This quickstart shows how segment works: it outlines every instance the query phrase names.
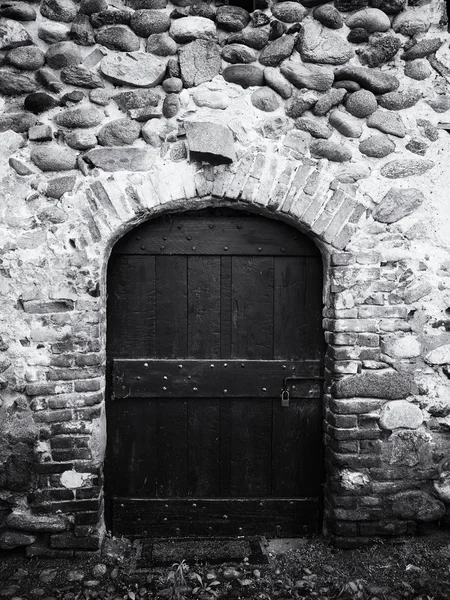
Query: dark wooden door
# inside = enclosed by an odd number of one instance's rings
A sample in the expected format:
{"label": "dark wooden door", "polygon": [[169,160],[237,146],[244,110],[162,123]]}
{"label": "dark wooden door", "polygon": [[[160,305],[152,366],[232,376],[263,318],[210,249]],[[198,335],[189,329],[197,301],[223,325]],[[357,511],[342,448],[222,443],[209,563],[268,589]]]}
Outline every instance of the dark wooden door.
{"label": "dark wooden door", "polygon": [[[106,491],[108,521],[114,535],[149,537],[180,535],[243,535],[292,536],[318,530],[322,476],[322,417],[320,377],[323,363],[322,304],[322,265],[318,250],[310,240],[284,223],[237,211],[209,210],[155,219],[137,227],[116,244],[110,260],[108,274],[108,369]],[[286,380],[287,393],[282,404],[281,395],[286,376],[303,378]]]}

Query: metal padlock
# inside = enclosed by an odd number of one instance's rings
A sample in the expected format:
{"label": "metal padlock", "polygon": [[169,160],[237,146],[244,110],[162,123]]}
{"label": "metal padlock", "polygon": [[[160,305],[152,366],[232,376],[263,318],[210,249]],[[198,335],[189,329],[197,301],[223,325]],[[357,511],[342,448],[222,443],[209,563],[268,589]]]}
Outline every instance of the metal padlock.
{"label": "metal padlock", "polygon": [[283,389],[281,395],[281,406],[284,407],[289,407],[289,402],[290,398],[289,396],[289,392],[287,389]]}

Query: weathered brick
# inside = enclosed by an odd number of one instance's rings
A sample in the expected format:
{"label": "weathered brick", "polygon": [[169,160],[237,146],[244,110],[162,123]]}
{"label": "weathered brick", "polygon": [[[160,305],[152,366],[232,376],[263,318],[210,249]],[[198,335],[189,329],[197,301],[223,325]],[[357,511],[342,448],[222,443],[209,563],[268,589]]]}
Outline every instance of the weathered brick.
{"label": "weathered brick", "polygon": [[355,262],[355,257],[352,253],[334,252],[331,255],[331,266],[344,266],[353,265]]}
{"label": "weathered brick", "polygon": [[75,525],[96,525],[99,521],[100,516],[98,511],[87,511],[83,512],[75,512]]}
{"label": "weathered brick", "polygon": [[75,360],[75,364],[80,367],[89,366],[94,366],[102,364],[103,360],[103,355],[96,353],[92,353],[88,354],[80,354],[76,355]]}
{"label": "weathered brick", "polygon": [[327,419],[328,423],[334,427],[338,427],[351,428],[356,427],[358,423],[358,419],[356,415],[337,415],[329,411],[327,414]]}
{"label": "weathered brick", "polygon": [[35,421],[42,423],[53,423],[57,422],[70,421],[72,418],[72,411],[67,409],[65,410],[58,410],[44,411],[38,412],[33,415]]}
{"label": "weathered brick", "polygon": [[355,522],[347,521],[333,521],[330,525],[330,532],[338,535],[345,536],[357,536],[359,532],[358,531],[358,527]]}
{"label": "weathered brick", "polygon": [[340,414],[363,414],[381,408],[386,403],[386,399],[367,398],[335,399],[333,398],[330,403],[330,407],[333,412]]}
{"label": "weathered brick", "polygon": [[76,381],[74,385],[75,392],[92,392],[101,390],[104,385],[104,380],[101,378],[97,378],[93,379],[88,379]]}
{"label": "weathered brick", "polygon": [[378,321],[374,319],[362,319],[359,318],[355,319],[342,319],[336,320],[328,319],[324,319],[324,328],[330,331],[336,332],[355,333],[365,332],[372,333],[377,333],[379,330]]}
{"label": "weathered brick", "polygon": [[30,396],[44,396],[70,392],[72,391],[73,387],[72,383],[46,382],[41,383],[31,383],[26,386],[26,394]]}
{"label": "weathered brick", "polygon": [[63,449],[65,450],[58,449],[52,450],[52,456],[53,460],[57,461],[74,460],[80,459],[85,460],[92,458],[92,454],[89,448],[73,448],[71,449]]}
{"label": "weathered brick", "polygon": [[325,332],[325,338],[327,343],[332,344],[339,346],[351,346],[356,344],[359,336],[355,333],[343,333]]}
{"label": "weathered brick", "polygon": [[68,470],[72,470],[73,466],[73,462],[47,462],[45,463],[38,463],[35,467],[37,473],[47,473],[45,474],[61,473]]}
{"label": "weathered brick", "polygon": [[375,347],[379,347],[380,345],[380,337],[378,334],[372,333],[361,333],[357,335],[357,343],[361,346]]}
{"label": "weathered brick", "polygon": [[56,435],[51,438],[50,442],[52,448],[59,449],[84,448],[88,447],[89,437],[85,436],[63,435]]}
{"label": "weathered brick", "polygon": [[332,459],[332,463],[337,466],[345,467],[355,469],[378,467],[382,464],[381,458],[378,456],[348,454],[347,454],[333,453]]}
{"label": "weathered brick", "polygon": [[378,428],[371,428],[363,429],[359,427],[351,428],[336,428],[330,425],[327,431],[330,436],[338,440],[355,440],[374,439],[378,439],[381,435],[381,430]]}
{"label": "weathered brick", "polygon": [[415,521],[391,520],[383,519],[384,520],[364,523],[359,523],[359,534],[364,536],[369,535],[395,536],[404,535],[411,535],[415,533],[417,526]]}
{"label": "weathered brick", "polygon": [[92,428],[89,424],[82,421],[68,421],[70,422],[57,423],[51,425],[51,435],[72,434],[76,435],[79,434],[84,434],[91,433]]}
{"label": "weathered brick", "polygon": [[48,406],[52,409],[75,408],[90,406],[94,406],[101,403],[103,400],[103,394],[97,394],[74,394],[62,396],[56,396],[48,400]]}
{"label": "weathered brick", "polygon": [[90,421],[96,418],[99,418],[101,414],[101,407],[96,406],[94,407],[80,408],[74,409],[74,420],[81,420]]}
{"label": "weathered brick", "polygon": [[82,488],[78,488],[76,491],[76,498],[81,500],[98,498],[101,494],[101,491],[99,487],[84,487]]}
{"label": "weathered brick", "polygon": [[364,319],[379,318],[398,318],[402,319],[407,317],[408,309],[406,306],[391,306],[365,305],[358,308],[358,316]]}
{"label": "weathered brick", "polygon": [[47,376],[48,381],[71,381],[83,379],[90,379],[98,377],[99,375],[98,369],[76,368],[61,368],[59,369],[53,368],[48,371]]}

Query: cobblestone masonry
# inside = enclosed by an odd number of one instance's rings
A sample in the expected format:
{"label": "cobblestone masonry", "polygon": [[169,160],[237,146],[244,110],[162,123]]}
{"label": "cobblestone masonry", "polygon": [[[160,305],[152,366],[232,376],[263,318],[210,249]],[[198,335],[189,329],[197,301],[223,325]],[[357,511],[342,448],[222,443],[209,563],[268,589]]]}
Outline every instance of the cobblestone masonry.
{"label": "cobblestone masonry", "polygon": [[124,4],[116,0],[45,0],[36,3],[10,2],[0,6],[0,87],[2,111],[0,118],[0,550],[25,546],[28,556],[72,556],[99,549],[104,531],[102,508],[102,467],[105,445],[104,399],[106,267],[111,247],[126,231],[154,215],[197,207],[231,205],[287,221],[313,237],[322,252],[325,266],[324,327],[327,346],[324,404],[324,440],[326,447],[325,531],[342,547],[362,545],[377,537],[413,533],[422,522],[447,521],[450,498],[450,223],[448,194],[450,45],[444,2],[357,0],[278,2],[259,0],[255,11],[188,0],[129,0]]}

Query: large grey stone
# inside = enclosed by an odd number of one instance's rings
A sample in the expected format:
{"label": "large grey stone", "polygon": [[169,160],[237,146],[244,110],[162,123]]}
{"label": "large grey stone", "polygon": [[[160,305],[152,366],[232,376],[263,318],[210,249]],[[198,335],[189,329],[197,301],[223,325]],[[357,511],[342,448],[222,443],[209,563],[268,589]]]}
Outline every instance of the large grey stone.
{"label": "large grey stone", "polygon": [[165,32],[169,30],[171,22],[169,16],[162,10],[142,9],[140,10],[136,10],[132,15],[130,19],[130,27],[139,37],[147,37],[152,34]]}
{"label": "large grey stone", "polygon": [[173,38],[166,32],[150,35],[147,40],[146,49],[147,52],[154,54],[158,56],[172,56],[177,54],[178,48],[177,44]]}
{"label": "large grey stone", "polygon": [[50,46],[45,55],[47,65],[53,69],[61,69],[65,67],[78,64],[82,62],[82,55],[78,46],[69,40],[65,42],[59,42]]}
{"label": "large grey stone", "polygon": [[350,94],[346,100],[345,105],[349,113],[359,118],[363,118],[368,116],[376,111],[378,107],[377,99],[373,93],[368,90],[362,89]]}
{"label": "large grey stone", "polygon": [[116,53],[105,56],[101,62],[100,66],[100,70],[106,78],[116,85],[136,87],[155,87],[164,79],[166,68],[166,61],[151,54],[140,52],[134,52],[132,53]]}
{"label": "large grey stone", "polygon": [[384,133],[394,135],[403,138],[406,134],[406,129],[402,119],[397,113],[379,109],[369,116],[367,122],[368,127],[376,128]]}
{"label": "large grey stone", "polygon": [[55,22],[44,22],[39,24],[38,31],[38,37],[43,40],[49,44],[51,44],[63,41],[67,41],[69,38],[70,30],[68,26],[64,24]]}
{"label": "large grey stone", "polygon": [[6,63],[20,70],[35,70],[40,68],[44,65],[45,59],[44,52],[36,46],[21,46],[13,49],[8,52],[5,57],[5,63]]}
{"label": "large grey stone", "polygon": [[123,146],[133,144],[139,137],[141,128],[140,124],[128,118],[124,118],[111,121],[102,126],[102,128],[97,132],[98,144],[105,146]]}
{"label": "large grey stone", "polygon": [[13,531],[3,531],[0,535],[0,550],[11,550],[18,547],[27,546],[34,543],[36,541],[36,537],[31,535]]}
{"label": "large grey stone", "polygon": [[19,21],[35,21],[37,16],[35,11],[33,7],[29,6],[26,2],[22,1],[9,1],[1,4],[0,7],[0,17],[4,17],[8,19]]}
{"label": "large grey stone", "polygon": [[394,90],[399,87],[399,80],[394,76],[377,69],[371,69],[354,65],[348,65],[335,72],[335,81],[348,80],[352,80],[357,82],[362,87],[376,94],[383,94]]}
{"label": "large grey stone", "polygon": [[353,138],[359,138],[362,134],[362,128],[360,123],[353,117],[349,114],[341,110],[337,109],[330,113],[329,120],[330,124],[339,132],[346,137]]}
{"label": "large grey stone", "polygon": [[395,371],[384,371],[380,373],[365,372],[361,374],[346,377],[333,384],[332,389],[332,394],[337,398],[350,398],[354,397],[371,398],[380,398],[388,400],[404,399],[408,397],[412,391],[413,379],[409,373],[402,373]]}
{"label": "large grey stone", "polygon": [[301,22],[307,13],[307,10],[300,4],[296,2],[288,0],[288,1],[281,2],[277,3],[272,6],[272,15],[277,19],[283,22],[290,23]]}
{"label": "large grey stone", "polygon": [[78,10],[77,5],[71,0],[42,0],[40,7],[40,11],[43,16],[51,20],[70,23],[74,20]]}
{"label": "large grey stone", "polygon": [[92,14],[90,18],[91,24],[96,28],[109,25],[129,25],[133,11],[125,9],[109,9],[107,10],[103,10],[97,13]]}
{"label": "large grey stone", "polygon": [[446,508],[444,504],[435,497],[421,490],[412,490],[410,491],[402,492],[392,497],[392,511],[394,515],[406,519],[412,519],[423,522],[435,521],[444,516],[446,512]]}
{"label": "large grey stone", "polygon": [[323,116],[328,113],[330,109],[340,104],[343,100],[346,94],[346,90],[342,89],[332,88],[327,92],[319,98],[319,99],[315,104],[312,110],[313,114],[317,116]]}
{"label": "large grey stone", "polygon": [[379,222],[388,223],[393,223],[407,216],[413,212],[422,204],[424,197],[421,191],[407,188],[405,189],[391,188],[387,194],[383,198],[376,208],[373,213],[373,218]]}
{"label": "large grey stone", "polygon": [[173,118],[179,112],[181,104],[180,103],[179,95],[175,93],[169,93],[165,98],[163,102],[162,111],[164,116],[168,119]]}
{"label": "large grey stone", "polygon": [[235,64],[248,64],[257,61],[257,55],[254,50],[245,45],[241,44],[228,44],[223,47],[221,51],[221,55],[223,60],[230,63]]}
{"label": "large grey stone", "polygon": [[327,122],[318,118],[301,117],[295,120],[295,124],[296,128],[311,134],[314,137],[320,139],[328,139],[332,134],[332,129],[329,127]]}
{"label": "large grey stone", "polygon": [[259,62],[266,66],[274,67],[280,64],[285,59],[291,55],[294,48],[295,38],[290,35],[286,35],[271,42],[264,48],[259,57]]}
{"label": "large grey stone", "polygon": [[338,29],[342,28],[343,24],[343,20],[341,15],[339,11],[333,6],[329,4],[325,4],[314,9],[313,14],[314,18],[320,22],[323,25],[331,29]]}
{"label": "large grey stone", "polygon": [[246,28],[243,31],[232,34],[227,38],[226,42],[229,44],[235,43],[242,44],[254,49],[261,50],[266,46],[269,40],[269,34],[266,30]]}
{"label": "large grey stone", "polygon": [[97,137],[92,131],[88,130],[84,130],[80,129],[69,132],[64,135],[64,139],[67,145],[71,148],[78,150],[88,150],[94,148],[97,144]]}
{"label": "large grey stone", "polygon": [[232,163],[236,158],[233,135],[229,128],[218,123],[202,121],[185,121],[185,128],[191,159],[201,161],[205,161],[213,163]]}
{"label": "large grey stone", "polygon": [[316,65],[305,65],[300,62],[292,60],[288,60],[283,62],[280,68],[281,72],[292,84],[298,88],[306,88],[321,91],[326,91],[331,88],[334,78],[332,69],[329,67],[324,67]]}
{"label": "large grey stone", "polygon": [[386,403],[381,410],[379,424],[382,429],[392,430],[401,428],[412,429],[416,429],[421,426],[424,420],[422,411],[419,407],[405,400],[397,400]]}
{"label": "large grey stone", "polygon": [[429,364],[435,366],[439,366],[443,365],[450,364],[450,344],[447,344],[440,346],[431,351],[427,353],[425,357],[425,361]]}
{"label": "large grey stone", "polygon": [[396,33],[399,33],[403,35],[412,37],[421,34],[426,33],[430,27],[431,21],[429,11],[425,9],[416,9],[412,8],[402,12],[395,17],[392,23],[392,27]]}
{"label": "large grey stone", "polygon": [[434,161],[415,159],[405,159],[403,160],[398,160],[387,163],[380,169],[380,174],[385,177],[390,178],[402,178],[417,175],[421,175],[434,167]]}
{"label": "large grey stone", "polygon": [[23,112],[5,113],[0,115],[0,132],[11,130],[17,133],[26,133],[31,128],[36,125],[37,120],[36,116],[28,112],[22,111]]}
{"label": "large grey stone", "polygon": [[354,51],[345,38],[338,33],[329,29],[323,27],[317,22],[311,21],[303,26],[299,34],[296,47],[300,54],[303,61],[307,62],[337,65],[344,64],[353,57]]}
{"label": "large grey stone", "polygon": [[273,90],[267,87],[263,87],[254,91],[251,96],[251,101],[253,105],[258,109],[265,112],[272,112],[279,108],[279,101],[278,97]]}
{"label": "large grey stone", "polygon": [[383,344],[382,346],[383,352],[389,356],[400,360],[418,357],[421,353],[421,344],[415,335],[405,335],[401,337],[394,335],[393,336],[383,340]]}
{"label": "large grey stone", "polygon": [[194,87],[211,80],[218,74],[221,66],[221,59],[219,46],[211,40],[196,40],[181,47],[179,51],[179,56],[181,76],[185,87]]}
{"label": "large grey stone", "polygon": [[91,24],[88,16],[81,13],[78,13],[75,19],[72,24],[70,31],[70,38],[77,44],[85,46],[90,46],[94,45],[95,41],[94,30]]}
{"label": "large grey stone", "polygon": [[267,85],[268,85],[284,99],[288,99],[292,94],[292,86],[280,72],[278,68],[272,67],[266,67],[264,70],[264,78]]}
{"label": "large grey stone", "polygon": [[244,88],[255,86],[262,86],[264,83],[264,74],[263,69],[253,65],[232,65],[224,69],[222,75],[226,81],[237,84]]}
{"label": "large grey stone", "polygon": [[106,147],[104,148],[96,148],[86,153],[84,157],[85,161],[108,172],[127,171],[131,171],[135,172],[142,171],[148,171],[152,164],[152,156],[146,148],[134,147]]}
{"label": "large grey stone", "polygon": [[64,171],[76,169],[76,163],[77,153],[66,147],[52,143],[49,144],[41,145],[31,148],[30,157],[32,161],[37,167],[43,171]]}
{"label": "large grey stone", "polygon": [[52,533],[65,531],[71,526],[67,518],[57,515],[36,515],[25,512],[14,512],[7,516],[6,523],[7,526],[20,531],[26,531],[36,533]]}
{"label": "large grey stone", "polygon": [[217,36],[215,23],[208,18],[193,16],[190,16],[172,21],[170,28],[170,34],[175,41],[179,43],[186,43],[196,39],[215,40]]}
{"label": "large grey stone", "polygon": [[5,68],[0,69],[0,93],[7,95],[15,95],[29,93],[36,91],[37,87],[37,83],[33,75],[18,73],[15,71]]}
{"label": "large grey stone", "polygon": [[213,109],[224,110],[230,105],[230,101],[227,95],[221,92],[208,90],[208,89],[199,88],[194,91],[193,95],[193,99],[196,105],[202,107],[207,107]]}
{"label": "large grey stone", "polygon": [[365,8],[358,11],[352,15],[347,19],[346,24],[350,29],[358,28],[362,28],[370,33],[387,31],[390,27],[390,19],[384,12],[376,8]]}
{"label": "large grey stone", "polygon": [[360,142],[359,147],[360,152],[366,156],[378,158],[382,158],[392,153],[395,149],[395,144],[387,136],[379,134],[371,136]]}
{"label": "large grey stone", "polygon": [[72,66],[66,67],[61,70],[61,81],[67,84],[89,89],[104,88],[105,84],[102,78],[94,71],[88,69],[82,65],[76,65]]}
{"label": "large grey stone", "polygon": [[308,90],[295,90],[285,105],[285,112],[288,117],[295,119],[300,117],[315,104],[316,100],[314,93]]}
{"label": "large grey stone", "polygon": [[72,129],[79,128],[88,128],[96,126],[102,122],[104,115],[98,108],[84,105],[76,108],[63,111],[56,115],[54,119],[57,124],[63,127]]}
{"label": "large grey stone", "polygon": [[371,68],[380,66],[394,58],[394,57],[402,45],[401,41],[398,37],[391,35],[384,36],[374,39],[364,50],[360,55],[360,59],[363,64],[367,64]]}
{"label": "large grey stone", "polygon": [[9,50],[18,47],[28,45],[32,43],[32,39],[29,33],[23,26],[16,22],[5,18],[0,18],[0,50]]}
{"label": "large grey stone", "polygon": [[345,162],[350,160],[352,156],[351,150],[341,144],[340,144],[323,139],[316,139],[311,142],[310,147],[311,155],[316,158],[325,158],[334,162]]}
{"label": "large grey stone", "polygon": [[390,110],[401,110],[410,108],[416,104],[422,97],[422,91],[418,89],[410,89],[412,88],[406,90],[389,92],[389,93],[382,95],[378,98],[378,104],[383,108]]}
{"label": "large grey stone", "polygon": [[122,51],[126,52],[139,50],[140,44],[140,39],[127,25],[116,25],[114,26],[106,26],[97,30],[95,34],[95,41],[100,44],[112,50]]}
{"label": "large grey stone", "polygon": [[121,110],[127,111],[128,110],[139,109],[144,108],[149,106],[156,107],[161,99],[159,94],[157,91],[150,89],[135,89],[137,90],[126,91],[116,94],[113,98]]}
{"label": "large grey stone", "polygon": [[42,113],[55,107],[60,105],[60,100],[45,92],[34,92],[26,97],[24,101],[24,108],[36,114]]}
{"label": "large grey stone", "polygon": [[403,60],[408,61],[419,59],[427,56],[436,52],[442,46],[443,42],[440,38],[434,38],[432,39],[425,39],[419,41],[408,49],[401,57]]}
{"label": "large grey stone", "polygon": [[404,70],[405,75],[408,77],[418,81],[422,81],[428,78],[432,74],[432,69],[428,61],[424,60],[416,59],[418,60],[411,60],[406,62]]}
{"label": "large grey stone", "polygon": [[218,8],[216,12],[216,21],[219,27],[228,31],[237,32],[235,31],[240,31],[246,27],[250,21],[250,15],[245,9],[239,6],[227,5],[223,5]]}

